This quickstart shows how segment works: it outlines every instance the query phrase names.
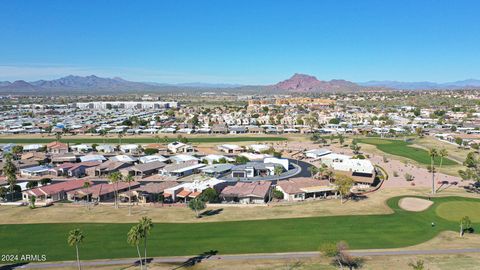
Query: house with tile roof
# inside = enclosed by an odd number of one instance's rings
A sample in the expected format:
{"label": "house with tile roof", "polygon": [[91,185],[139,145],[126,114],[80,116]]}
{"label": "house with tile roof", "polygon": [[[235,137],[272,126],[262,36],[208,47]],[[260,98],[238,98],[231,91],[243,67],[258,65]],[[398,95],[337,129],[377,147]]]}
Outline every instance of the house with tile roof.
{"label": "house with tile roof", "polygon": [[26,190],[22,192],[22,197],[24,201],[29,201],[30,197],[35,196],[37,202],[53,202],[67,199],[67,192],[83,187],[83,185],[89,180],[80,180],[71,180],[63,182],[48,185]]}
{"label": "house with tile roof", "polygon": [[234,185],[225,187],[220,193],[220,197],[223,201],[231,203],[256,204],[261,204],[266,202],[269,200],[272,183],[271,181],[258,181],[254,182],[238,182]]}

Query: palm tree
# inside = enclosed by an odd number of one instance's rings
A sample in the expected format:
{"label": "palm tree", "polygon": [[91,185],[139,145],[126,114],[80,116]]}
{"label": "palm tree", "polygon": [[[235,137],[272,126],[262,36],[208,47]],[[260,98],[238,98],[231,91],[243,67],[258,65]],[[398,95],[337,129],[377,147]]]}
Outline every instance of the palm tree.
{"label": "palm tree", "polygon": [[5,175],[7,179],[7,183],[9,184],[9,188],[11,196],[11,199],[13,202],[14,198],[14,191],[13,193],[17,180],[16,173],[17,169],[12,160],[12,154],[7,152],[4,156],[5,160],[5,163],[3,169]]}
{"label": "palm tree", "polygon": [[62,136],[60,132],[57,132],[55,136],[56,137],[56,141],[59,142],[60,141]]}
{"label": "palm tree", "polygon": [[110,183],[114,185],[114,194],[115,200],[114,204],[115,208],[118,208],[118,182],[120,182],[121,181],[123,177],[121,173],[117,171],[118,172],[114,172],[108,175],[108,180],[109,178]]}
{"label": "palm tree", "polygon": [[433,148],[429,150],[429,154],[431,159],[431,163],[432,181],[432,194],[435,194],[435,185],[434,178],[435,174],[434,159],[438,156],[438,152],[436,148]]}
{"label": "palm tree", "polygon": [[327,166],[324,164],[323,164],[319,167],[317,167],[317,172],[319,176],[320,179],[323,179],[323,177],[327,169]]}
{"label": "palm tree", "polygon": [[133,176],[129,174],[129,175],[124,178],[123,181],[127,183],[128,183],[128,190],[129,206],[129,217],[131,214],[132,203],[131,198],[131,182],[135,181]]}
{"label": "palm tree", "polygon": [[169,138],[166,136],[164,136],[163,138],[163,142],[166,146],[169,142]]}
{"label": "palm tree", "polygon": [[103,130],[99,130],[101,131],[99,132],[101,136],[103,138],[103,142],[105,145],[107,132],[106,131],[102,129]]}
{"label": "palm tree", "polygon": [[122,132],[119,132],[118,135],[119,145],[121,145],[122,138],[123,136]]}
{"label": "palm tree", "polygon": [[139,247],[140,241],[141,243],[143,233],[141,228],[139,224],[135,225],[134,225],[127,234],[127,242],[131,245],[136,247],[140,262],[140,269],[143,269],[143,265],[142,258]]}
{"label": "palm tree", "polygon": [[327,169],[325,173],[325,176],[326,174],[328,180],[331,182],[333,175],[334,177],[334,172],[332,170],[328,169]]}
{"label": "palm tree", "polygon": [[312,178],[318,171],[318,168],[317,167],[312,165],[313,166],[309,166],[308,169],[309,173],[310,172]]}
{"label": "palm tree", "polygon": [[142,233],[142,237],[144,241],[144,253],[145,265],[145,269],[147,269],[147,237],[150,233],[150,231],[153,227],[153,223],[151,219],[145,216],[143,217],[142,217],[138,225],[139,225],[140,228]]}
{"label": "palm tree", "polygon": [[439,168],[441,168],[443,163],[443,158],[447,157],[448,155],[448,151],[444,148],[443,148],[439,151],[438,155],[439,153],[440,159],[440,163]]}
{"label": "palm tree", "polygon": [[81,270],[81,267],[79,258],[79,254],[78,245],[82,243],[85,237],[84,236],[81,230],[77,228],[78,229],[71,230],[69,233],[67,241],[70,246],[75,246],[76,250],[76,254],[77,260],[78,269]]}
{"label": "palm tree", "polygon": [[274,171],[274,175],[278,175],[282,174],[283,170],[283,167],[281,166],[275,166]]}

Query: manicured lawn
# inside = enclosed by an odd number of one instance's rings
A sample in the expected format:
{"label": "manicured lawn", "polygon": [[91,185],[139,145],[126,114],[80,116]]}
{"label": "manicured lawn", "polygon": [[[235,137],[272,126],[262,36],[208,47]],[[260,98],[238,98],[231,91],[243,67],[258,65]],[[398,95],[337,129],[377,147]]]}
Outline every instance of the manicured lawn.
{"label": "manicured lawn", "polygon": [[444,203],[437,207],[436,211],[437,215],[448,220],[456,221],[460,220],[463,216],[469,216],[472,222],[480,222],[480,202],[460,201],[453,201]]}
{"label": "manicured lawn", "polygon": [[[249,136],[221,137],[217,137],[213,136],[211,137],[189,137],[188,141],[192,143],[218,143],[235,142],[239,142],[272,141],[284,141],[288,138],[280,137],[257,137]],[[110,138],[94,137],[92,138],[62,138],[61,140],[62,142],[75,144],[76,143],[102,143],[119,144],[119,138]],[[50,138],[0,138],[0,143],[34,144],[35,143],[48,143],[56,140],[53,136]],[[126,137],[121,139],[121,143],[156,143],[157,141],[153,136],[151,137],[132,138]],[[167,140],[170,142],[172,142],[178,139],[172,137]],[[163,143],[163,137],[159,141]]]}
{"label": "manicured lawn", "polygon": [[[235,253],[279,252],[298,251],[314,251],[324,242],[346,240],[353,249],[404,247],[421,243],[432,238],[442,231],[448,230],[457,231],[459,221],[450,221],[436,216],[436,208],[444,202],[480,202],[479,200],[457,197],[435,198],[433,206],[422,212],[408,212],[397,207],[400,197],[390,199],[387,203],[394,210],[394,214],[385,215],[342,216],[246,221],[199,223],[155,224],[149,242],[149,256],[155,256],[200,254],[206,251],[215,250],[220,254]],[[0,250],[5,254],[46,254],[49,260],[74,260],[74,248],[69,247],[66,242],[68,231],[74,228],[80,228],[87,237],[80,249],[82,259],[91,259],[136,257],[136,249],[126,244],[126,234],[132,224],[27,224],[25,225],[0,225]],[[433,221],[437,226],[430,226]]]}
{"label": "manicured lawn", "polygon": [[[386,153],[403,157],[410,159],[422,164],[428,165],[432,162],[428,152],[426,150],[410,146],[410,143],[400,140],[383,139],[375,138],[366,138],[364,139],[358,139],[358,142],[368,144],[375,145],[377,149]],[[443,158],[443,165],[455,165],[459,163],[447,158]],[[436,157],[434,161],[436,166],[440,165],[440,157]]]}

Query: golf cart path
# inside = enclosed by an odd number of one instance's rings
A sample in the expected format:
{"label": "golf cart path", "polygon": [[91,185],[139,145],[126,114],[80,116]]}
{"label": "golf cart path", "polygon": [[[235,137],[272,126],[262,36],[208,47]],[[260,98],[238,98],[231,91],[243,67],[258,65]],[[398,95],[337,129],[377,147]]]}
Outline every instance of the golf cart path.
{"label": "golf cart path", "polygon": [[[203,260],[222,260],[226,261],[237,260],[274,259],[290,259],[309,258],[319,256],[319,252],[291,252],[287,253],[270,253],[248,254],[201,256],[186,256],[164,257],[155,257],[150,259],[150,263],[181,263],[186,265],[190,265],[201,262]],[[419,255],[442,254],[480,253],[480,248],[472,248],[468,249],[441,249],[419,250],[368,250],[370,251],[353,250],[349,252],[351,255],[361,257],[399,255]],[[5,268],[6,269],[45,269],[52,268],[73,267],[77,266],[75,261],[70,261],[71,262],[36,263],[32,263]],[[83,261],[81,266],[98,266],[119,265],[134,264],[138,262],[138,259],[111,259],[109,260],[101,260]],[[3,269],[1,265],[0,269]]]}

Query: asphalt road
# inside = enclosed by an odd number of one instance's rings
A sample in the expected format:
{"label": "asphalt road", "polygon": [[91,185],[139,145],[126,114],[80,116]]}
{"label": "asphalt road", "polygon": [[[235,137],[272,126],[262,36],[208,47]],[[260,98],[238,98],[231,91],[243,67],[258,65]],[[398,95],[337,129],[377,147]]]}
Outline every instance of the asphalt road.
{"label": "asphalt road", "polygon": [[[204,260],[220,260],[224,261],[239,260],[272,259],[298,259],[319,256],[319,252],[292,252],[290,253],[274,253],[252,254],[226,255],[202,254],[197,256],[187,257],[159,257],[149,259],[150,263],[176,263],[180,267],[185,266],[191,266]],[[427,250],[399,250],[391,251],[387,250],[371,251],[350,251],[351,255],[360,257],[379,256],[402,255],[422,255],[447,254],[480,253],[480,248],[476,248],[472,249],[449,249]],[[0,266],[0,270],[19,269],[43,269],[67,267],[76,267],[76,262],[56,262],[54,263],[32,263]],[[139,261],[135,259],[112,259],[110,260],[100,260],[86,261],[82,262],[82,266],[97,266],[120,265],[126,265],[135,264]]]}

